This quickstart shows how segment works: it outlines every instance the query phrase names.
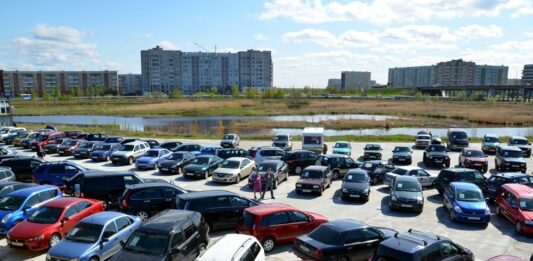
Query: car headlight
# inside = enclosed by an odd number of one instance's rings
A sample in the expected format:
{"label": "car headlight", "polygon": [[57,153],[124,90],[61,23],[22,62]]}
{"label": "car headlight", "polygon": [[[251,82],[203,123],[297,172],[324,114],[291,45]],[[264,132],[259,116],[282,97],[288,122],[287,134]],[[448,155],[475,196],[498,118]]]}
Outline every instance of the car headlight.
{"label": "car headlight", "polygon": [[490,209],[487,207],[485,211],[486,216],[487,215],[490,215],[491,213]]}
{"label": "car headlight", "polygon": [[302,187],[302,184],[296,184],[296,187]]}
{"label": "car headlight", "polygon": [[41,236],[34,237],[29,239],[30,242],[35,241],[39,241],[44,239],[44,235],[39,235]]}
{"label": "car headlight", "polygon": [[423,198],[420,196],[419,196],[416,198],[417,202],[418,203],[422,203],[423,202]]}
{"label": "car headlight", "polygon": [[363,190],[364,195],[365,194],[368,194],[370,190],[368,187],[367,189]]}
{"label": "car headlight", "polygon": [[397,197],[394,195],[392,195],[391,200],[393,201],[397,201]]}
{"label": "car headlight", "polygon": [[524,223],[528,225],[533,225],[533,220],[526,220]]}
{"label": "car headlight", "polygon": [[317,185],[313,185],[313,189],[314,188],[318,189],[320,187]]}
{"label": "car headlight", "polygon": [[462,213],[462,209],[458,206],[455,206],[454,211],[458,213]]}
{"label": "car headlight", "polygon": [[49,253],[47,253],[46,256],[46,260],[51,260],[51,257]]}
{"label": "car headlight", "polygon": [[80,261],[80,259],[78,258],[73,258],[68,261]]}
{"label": "car headlight", "polygon": [[6,223],[7,223],[12,214],[8,214],[2,218],[1,222],[5,224]]}
{"label": "car headlight", "polygon": [[431,159],[434,157],[431,155],[429,155],[428,158]]}
{"label": "car headlight", "polygon": [[342,191],[342,192],[347,193],[348,191],[348,190],[343,188]]}

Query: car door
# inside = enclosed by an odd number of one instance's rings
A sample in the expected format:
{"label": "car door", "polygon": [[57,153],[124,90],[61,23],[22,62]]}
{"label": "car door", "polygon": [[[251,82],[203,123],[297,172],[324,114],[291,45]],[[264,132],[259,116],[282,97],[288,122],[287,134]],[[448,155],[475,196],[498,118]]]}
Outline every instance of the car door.
{"label": "car door", "polygon": [[362,229],[361,232],[363,236],[363,242],[362,242],[364,250],[357,254],[360,260],[368,260],[373,254],[379,245],[381,241],[381,237],[380,233],[373,228],[369,227]]}
{"label": "car door", "polygon": [[104,228],[100,242],[101,260],[105,260],[111,257],[117,252],[120,250],[120,246],[117,233],[117,229],[114,221],[110,221]]}
{"label": "car door", "polygon": [[313,230],[316,226],[307,215],[299,211],[288,211],[287,214],[289,217],[290,222],[287,229],[288,231],[288,240],[292,240],[301,235],[306,234]]}
{"label": "car door", "polygon": [[495,196],[498,189],[504,184],[505,180],[504,178],[495,176],[492,176],[488,179],[487,184],[487,189],[488,195],[485,196],[493,195]]}
{"label": "car door", "polygon": [[190,250],[183,251],[183,247],[182,247],[185,241],[184,238],[183,230],[179,229],[181,230],[177,231],[174,235],[172,235],[170,246],[170,252],[171,252],[170,256],[172,261],[178,261],[185,260],[186,256],[186,255]]}
{"label": "car door", "polygon": [[364,244],[364,238],[362,232],[361,234],[362,229],[357,229],[359,230],[351,231],[350,233],[346,233],[346,235],[343,242],[343,251],[340,251],[347,254],[354,260],[363,260],[362,256],[365,256],[366,248],[366,244]]}
{"label": "car door", "polygon": [[34,213],[42,201],[41,200],[39,196],[39,193],[35,193],[27,198],[22,208],[27,210],[24,212],[23,213],[24,217],[27,217]]}
{"label": "car door", "polygon": [[61,221],[61,228],[62,236],[63,236],[69,232],[80,220],[79,215],[78,215],[80,210],[78,205],[79,203],[76,204],[72,205],[64,212],[64,213],[63,217]]}
{"label": "car door", "polygon": [[506,209],[505,214],[508,218],[510,220],[513,222],[514,221],[520,216],[520,214],[518,210],[518,201],[515,195],[511,193],[508,193],[509,207]]}
{"label": "car door", "polygon": [[162,197],[163,199],[161,203],[160,204],[160,209],[163,210],[167,209],[174,208],[176,195],[178,195],[177,190],[173,188],[163,187],[165,188],[161,188]]}
{"label": "car door", "polygon": [[430,176],[426,171],[422,169],[418,169],[417,172],[417,177],[420,183],[423,187],[426,187],[431,186],[433,181],[431,180]]}
{"label": "car door", "polygon": [[459,248],[452,243],[448,241],[445,241],[440,243],[439,248],[440,256],[439,260],[446,261],[456,261],[463,260],[461,252]]}
{"label": "car door", "polygon": [[452,210],[453,208],[453,200],[454,194],[453,189],[451,186],[447,186],[443,194],[443,201],[444,207],[448,210]]}
{"label": "car door", "polygon": [[241,172],[241,177],[246,177],[250,175],[254,166],[253,165],[251,161],[247,159],[246,159],[241,162],[242,169]]}
{"label": "car door", "polygon": [[239,208],[234,208],[231,203],[229,196],[220,196],[209,199],[210,208],[209,210],[211,213],[211,220],[213,228],[233,228],[235,224],[241,216],[242,212],[239,215]]}
{"label": "car door", "polygon": [[263,218],[267,218],[268,226],[268,232],[270,236],[274,237],[276,241],[281,243],[288,241],[291,237],[291,233],[295,233],[296,229],[290,224],[290,220],[287,211],[280,211],[282,212],[273,213]]}
{"label": "car door", "polygon": [[235,226],[240,220],[243,214],[245,208],[251,207],[250,206],[250,201],[244,198],[237,196],[229,196],[229,200],[231,205],[231,211],[227,214],[228,222],[227,220],[228,225],[232,228],[236,227]]}
{"label": "car door", "polygon": [[140,193],[143,193],[144,206],[148,208],[152,215],[161,211],[165,209],[165,205],[163,204],[165,201],[162,194],[161,188],[155,188],[151,189],[148,189]]}
{"label": "car door", "polygon": [[[193,223],[190,223],[188,227],[184,228],[183,233],[184,233],[185,241],[180,248],[184,256],[184,259],[180,259],[180,261],[182,260],[187,261],[194,261],[198,252],[198,247],[201,242],[200,241],[200,235],[197,230]],[[176,261],[178,261],[177,258]]]}

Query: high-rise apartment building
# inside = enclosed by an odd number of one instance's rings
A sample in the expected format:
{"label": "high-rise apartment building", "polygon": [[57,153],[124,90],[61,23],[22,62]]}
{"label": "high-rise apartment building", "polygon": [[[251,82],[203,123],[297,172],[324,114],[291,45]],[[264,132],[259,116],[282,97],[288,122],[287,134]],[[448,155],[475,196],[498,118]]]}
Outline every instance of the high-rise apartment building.
{"label": "high-rise apartment building", "polygon": [[430,66],[405,67],[401,68],[389,68],[388,78],[388,82],[390,86],[397,87],[413,87],[430,86],[435,83],[435,66]]}
{"label": "high-rise apartment building", "polygon": [[525,64],[522,73],[522,83],[528,85],[533,85],[533,64]]}
{"label": "high-rise apartment building", "polygon": [[370,88],[371,86],[371,73],[369,72],[351,71],[343,71],[341,74],[341,89],[344,90],[352,90],[356,89],[365,90]]}
{"label": "high-rise apartment building", "polygon": [[141,82],[141,75],[139,74],[118,74],[118,81],[120,93],[122,95],[141,95],[142,93]]}
{"label": "high-rise apartment building", "polygon": [[474,85],[476,69],[476,64],[473,62],[466,62],[461,59],[457,60],[453,60],[444,62],[440,62],[436,64],[435,69],[436,81],[436,85],[443,86],[457,86]]}
{"label": "high-rise apartment building", "polygon": [[328,79],[328,85],[326,86],[331,87],[335,87],[333,86],[340,88],[342,84],[342,79]]}
{"label": "high-rise apartment building", "polygon": [[474,85],[479,86],[487,86],[502,85],[506,85],[508,81],[508,67],[503,65],[499,66],[487,65],[476,65],[476,69]]}

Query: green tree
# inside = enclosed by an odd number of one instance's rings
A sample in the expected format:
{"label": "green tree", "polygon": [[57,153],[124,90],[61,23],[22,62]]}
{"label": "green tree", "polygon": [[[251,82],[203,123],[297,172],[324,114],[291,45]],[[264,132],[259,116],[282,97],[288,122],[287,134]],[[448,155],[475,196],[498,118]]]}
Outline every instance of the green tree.
{"label": "green tree", "polygon": [[257,92],[256,88],[250,87],[249,86],[246,90],[246,94],[247,98],[252,99],[256,98],[257,94]]}
{"label": "green tree", "polygon": [[286,90],[281,89],[277,89],[276,93],[275,94],[275,98],[280,99],[284,99],[286,94],[285,91]]}
{"label": "green tree", "polygon": [[39,96],[36,90],[32,90],[31,93],[31,98],[34,102]]}
{"label": "green tree", "polygon": [[42,98],[44,99],[42,100],[49,101],[51,100],[51,97],[49,93],[47,92],[43,92]]}
{"label": "green tree", "polygon": [[266,89],[263,93],[262,98],[265,99],[270,99],[274,98],[275,94],[275,90],[272,88],[270,87]]}
{"label": "green tree", "polygon": [[177,99],[181,98],[181,91],[177,88],[175,88],[171,93],[169,97],[171,99]]}
{"label": "green tree", "polygon": [[230,89],[232,97],[237,98],[240,96],[240,92],[239,88],[236,84],[232,84],[234,85],[231,85]]}

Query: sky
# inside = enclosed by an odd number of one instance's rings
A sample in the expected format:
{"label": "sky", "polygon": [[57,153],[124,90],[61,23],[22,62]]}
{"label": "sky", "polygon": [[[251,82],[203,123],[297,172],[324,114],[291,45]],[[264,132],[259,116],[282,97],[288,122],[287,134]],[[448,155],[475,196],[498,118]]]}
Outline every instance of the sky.
{"label": "sky", "polygon": [[371,71],[372,79],[386,85],[388,68],[427,65],[447,60],[460,58],[480,64],[509,65],[509,78],[521,77],[522,65],[533,63],[533,0],[290,0],[197,0],[193,1],[177,0],[18,0],[3,2],[0,11],[0,69],[9,70],[116,70],[120,73],[140,73],[140,51],[158,46],[165,48],[193,52],[206,50],[221,52],[255,49],[272,51],[274,67],[274,85],[278,87],[325,87],[329,78],[340,78],[341,71]]}

